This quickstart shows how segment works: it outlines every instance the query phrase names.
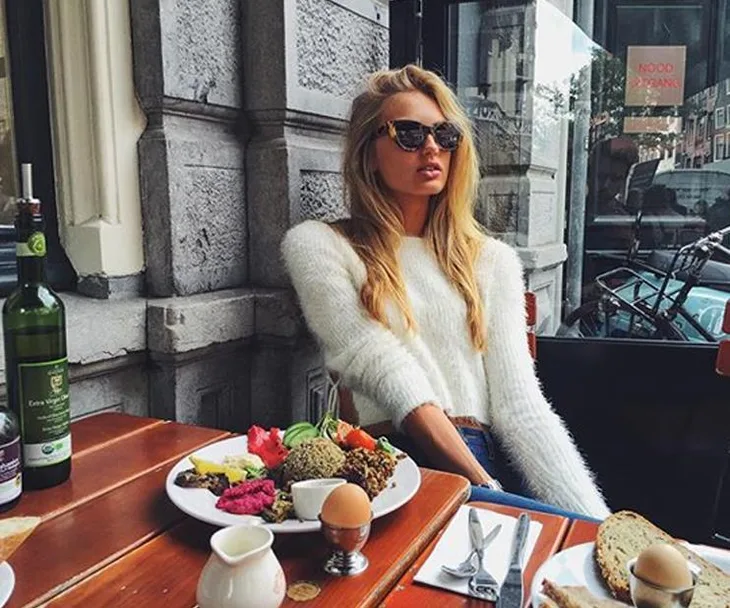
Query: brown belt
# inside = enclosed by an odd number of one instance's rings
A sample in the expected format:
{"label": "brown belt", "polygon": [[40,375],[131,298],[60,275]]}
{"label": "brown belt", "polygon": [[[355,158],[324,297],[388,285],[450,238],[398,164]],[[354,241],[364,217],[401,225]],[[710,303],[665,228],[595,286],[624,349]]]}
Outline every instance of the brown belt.
{"label": "brown belt", "polygon": [[449,418],[454,425],[454,426],[474,429],[481,430],[489,433],[489,427],[481,423],[476,419],[472,417],[460,416],[449,416]]}

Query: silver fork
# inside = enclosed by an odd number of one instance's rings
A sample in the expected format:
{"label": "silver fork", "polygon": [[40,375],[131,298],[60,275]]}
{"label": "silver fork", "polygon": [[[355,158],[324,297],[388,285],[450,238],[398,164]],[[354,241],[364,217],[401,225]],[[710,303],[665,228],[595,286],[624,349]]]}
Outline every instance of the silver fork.
{"label": "silver fork", "polygon": [[476,573],[469,579],[468,586],[470,592],[481,599],[485,599],[494,603],[498,598],[499,585],[496,580],[484,567],[484,546],[481,526],[476,509],[471,507],[469,514],[469,530],[472,543],[476,550],[478,559],[478,568]]}
{"label": "silver fork", "polygon": [[[466,578],[474,575],[478,569],[474,564],[473,559],[476,554],[476,548],[473,548],[466,559],[455,567],[451,567],[447,565],[442,565],[441,569],[452,576],[459,578]],[[502,524],[498,524],[483,538],[483,546],[484,548],[494,540],[499,533],[502,527]]]}

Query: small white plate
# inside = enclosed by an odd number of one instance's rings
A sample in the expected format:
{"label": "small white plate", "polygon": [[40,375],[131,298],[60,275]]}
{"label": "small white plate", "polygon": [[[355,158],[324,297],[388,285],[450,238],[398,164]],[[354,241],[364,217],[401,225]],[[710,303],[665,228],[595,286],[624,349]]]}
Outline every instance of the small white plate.
{"label": "small white plate", "polygon": [[[174,484],[175,478],[179,472],[193,467],[187,455],[179,461],[170,471],[166,480],[166,492],[171,501],[184,512],[199,520],[219,526],[226,526],[246,523],[266,525],[273,533],[298,533],[318,531],[320,527],[320,521],[303,521],[296,519],[288,519],[281,523],[265,523],[263,519],[257,516],[231,514],[215,507],[217,497],[206,489],[183,488]],[[373,519],[377,519],[397,509],[408,502],[414,496],[421,484],[421,475],[416,463],[408,456],[398,461],[395,471],[386,488],[372,501]],[[223,440],[197,450],[194,455],[210,461],[221,462],[226,455],[236,455],[247,451],[247,439],[244,435]]]}
{"label": "small white plate", "polygon": [[15,584],[15,578],[14,571],[7,561],[0,563],[0,607],[5,605],[13,592]]}
{"label": "small white plate", "polygon": [[[571,547],[558,553],[542,564],[535,574],[532,585],[532,606],[540,606],[541,600],[544,596],[541,592],[542,582],[546,578],[562,586],[567,585],[585,586],[594,596],[600,599],[613,599],[605,587],[598,567],[593,556],[594,542],[588,542]],[[730,552],[708,546],[686,544],[696,553],[721,568],[726,572],[730,573]]]}

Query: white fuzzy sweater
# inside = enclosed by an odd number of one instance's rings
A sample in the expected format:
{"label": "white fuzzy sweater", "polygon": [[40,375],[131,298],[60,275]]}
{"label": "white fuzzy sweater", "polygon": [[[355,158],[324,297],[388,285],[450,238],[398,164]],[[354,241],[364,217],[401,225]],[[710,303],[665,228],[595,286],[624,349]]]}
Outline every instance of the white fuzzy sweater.
{"label": "white fuzzy sweater", "polygon": [[328,368],[337,372],[345,385],[352,389],[356,407],[363,418],[372,420],[376,409],[382,409],[398,428],[410,411],[427,402],[440,406],[451,416],[472,416],[491,428],[537,497],[549,503],[600,518],[610,513],[585,463],[563,423],[543,396],[527,345],[522,268],[515,250],[498,240],[486,237],[476,271],[484,305],[488,345],[485,353],[480,353],[472,347],[467,327],[465,302],[442,271],[423,238],[404,237],[399,253],[401,269],[418,332],[406,332],[402,316],[392,304],[387,310],[391,330],[371,318],[360,303],[359,291],[366,277],[366,268],[346,239],[322,222],[307,221],[288,231],[282,246],[283,255],[309,327],[321,343]]}

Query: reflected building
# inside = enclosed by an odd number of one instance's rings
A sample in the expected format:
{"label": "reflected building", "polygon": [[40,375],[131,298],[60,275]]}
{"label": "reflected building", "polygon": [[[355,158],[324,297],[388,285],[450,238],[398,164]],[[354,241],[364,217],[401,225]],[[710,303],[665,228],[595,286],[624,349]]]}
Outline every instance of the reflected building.
{"label": "reflected building", "polygon": [[[579,305],[586,286],[635,246],[645,258],[653,248],[674,248],[710,230],[709,209],[728,193],[726,174],[730,177],[730,61],[728,0],[697,0],[638,3],[628,0],[523,0],[476,1],[434,0],[424,3],[424,57],[426,66],[439,69],[453,86],[473,120],[480,157],[481,179],[477,217],[487,228],[518,248],[525,264],[530,288],[538,293],[542,333],[554,331],[565,312]],[[645,199],[652,205],[637,232],[632,225]],[[431,44],[440,35],[443,44]]]}

